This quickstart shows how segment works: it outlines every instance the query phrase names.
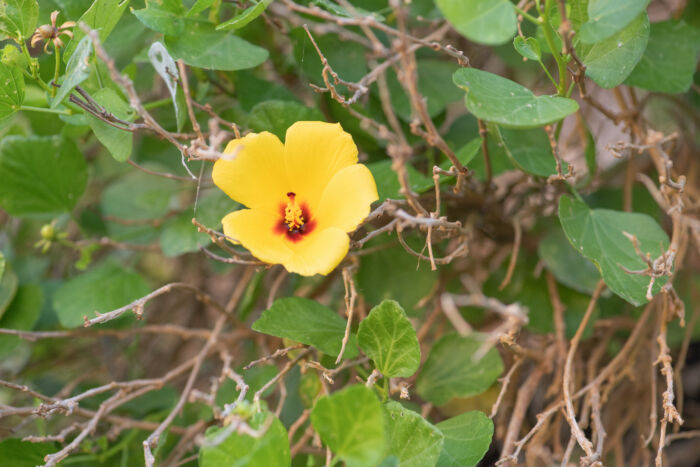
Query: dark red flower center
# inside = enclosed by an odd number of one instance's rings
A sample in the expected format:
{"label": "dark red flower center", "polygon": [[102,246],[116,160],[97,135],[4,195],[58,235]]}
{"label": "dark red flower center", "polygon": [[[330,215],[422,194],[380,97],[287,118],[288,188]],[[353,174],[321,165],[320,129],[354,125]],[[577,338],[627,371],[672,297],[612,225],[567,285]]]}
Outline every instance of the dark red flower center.
{"label": "dark red flower center", "polygon": [[306,203],[297,203],[296,196],[294,192],[287,193],[288,200],[286,204],[281,204],[280,208],[281,218],[275,228],[276,233],[285,235],[288,239],[294,242],[300,241],[303,237],[311,232],[314,228],[316,224],[310,213]]}

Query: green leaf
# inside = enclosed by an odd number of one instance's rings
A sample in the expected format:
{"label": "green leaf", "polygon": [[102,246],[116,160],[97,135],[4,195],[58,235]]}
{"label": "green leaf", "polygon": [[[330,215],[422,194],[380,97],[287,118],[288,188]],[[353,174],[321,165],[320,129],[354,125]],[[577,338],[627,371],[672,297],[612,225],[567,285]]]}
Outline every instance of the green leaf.
{"label": "green leaf", "polygon": [[0,3],[0,32],[15,39],[19,42],[30,37],[33,33],[36,27],[39,13],[39,6],[37,0],[5,0]]}
{"label": "green leaf", "polygon": [[35,443],[15,438],[8,438],[0,442],[0,465],[16,467],[33,467],[44,464],[44,456],[59,451],[54,443]]}
{"label": "green leaf", "polygon": [[75,87],[83,82],[89,77],[91,72],[92,42],[89,37],[84,37],[78,44],[74,52],[70,57],[66,66],[66,72],[60,88],[51,102],[51,108],[56,108],[67,97],[68,97]]}
{"label": "green leaf", "polygon": [[249,426],[256,430],[267,426],[269,416],[273,419],[262,436],[256,437],[234,431],[217,445],[207,445],[220,439],[217,438],[228,429],[226,427],[218,428],[214,427],[207,430],[204,443],[199,452],[199,467],[218,467],[222,466],[233,467],[258,466],[291,466],[290,448],[286,429],[275,415],[268,412],[261,412],[255,414],[248,422]]}
{"label": "green leaf", "polygon": [[[128,160],[132,152],[133,136],[131,132],[119,129],[90,114],[87,114],[88,123],[97,138],[108,150],[116,161],[123,162]],[[120,119],[129,122],[133,120],[135,116],[135,112],[115,91],[110,88],[102,88],[92,96],[97,103],[101,105],[109,112]]]}
{"label": "green leaf", "polygon": [[480,411],[470,411],[440,422],[436,426],[442,433],[445,439],[442,451],[436,467],[475,467],[489,449],[494,429],[493,421]]}
{"label": "green leaf", "polygon": [[578,55],[586,66],[586,75],[603,88],[612,88],[624,82],[640,60],[646,48],[649,37],[649,22],[647,14],[644,12],[624,28],[612,36],[600,42],[590,45],[583,44],[574,37],[574,46]]}
{"label": "green leaf", "polygon": [[669,20],[652,24],[648,44],[642,58],[624,83],[652,91],[668,93],[682,93],[688,91],[692,83],[700,51],[700,29],[689,25],[682,21]]}
{"label": "green leaf", "polygon": [[[646,266],[635,252],[632,242],[622,232],[636,236],[642,254],[650,253],[652,259],[659,257],[668,246],[669,242],[667,235],[653,219],[645,214],[622,212],[605,209],[590,209],[584,202],[562,195],[559,205],[559,218],[566,235],[577,251],[595,263],[608,287],[619,296],[636,306],[640,306],[647,302],[646,292],[650,277],[642,275],[635,275],[625,272],[622,267],[632,270],[643,270]],[[652,292],[657,293],[666,281],[666,276],[656,279]]]}
{"label": "green leaf", "polygon": [[606,39],[621,30],[641,14],[646,8],[650,0],[588,0],[588,22],[582,25],[575,36],[584,44],[592,44]]}
{"label": "green leaf", "polygon": [[[115,27],[129,4],[131,0],[95,0],[90,7],[80,18],[76,23],[79,24],[83,22],[88,26],[98,32],[99,39],[103,43],[107,38]],[[74,36],[64,52],[64,57],[72,57],[76,48],[79,43],[86,35],[80,27],[74,27],[73,32]]]}
{"label": "green leaf", "polygon": [[17,291],[18,285],[18,278],[16,274],[8,264],[6,267],[3,258],[4,273],[0,278],[0,317],[2,317],[13,300]]}
{"label": "green leaf", "polygon": [[579,109],[577,102],[568,98],[553,96],[536,96],[528,89],[515,82],[492,73],[472,68],[462,68],[453,74],[453,80],[456,85],[467,92],[465,100],[468,110],[478,118],[484,120],[494,122],[507,127],[522,128],[529,128],[541,126],[558,121]]}
{"label": "green leaf", "polygon": [[147,8],[131,11],[145,26],[154,31],[167,35],[175,36],[180,35],[184,32],[185,24],[182,18],[178,15],[165,9],[159,8],[152,3],[149,3]]}
{"label": "green leaf", "polygon": [[443,448],[444,437],[440,430],[423,418],[420,414],[405,408],[399,402],[391,401],[385,405],[388,440],[388,450],[387,455],[392,455],[398,458],[398,467],[412,467],[435,466]]}
{"label": "green leaf", "polygon": [[316,108],[308,107],[293,101],[274,100],[270,100],[259,103],[252,108],[249,116],[248,125],[250,129],[257,132],[268,131],[274,134],[284,141],[287,129],[294,123],[298,121],[307,121],[324,120],[323,114]]}
{"label": "green leaf", "polygon": [[577,291],[588,294],[592,294],[600,278],[600,274],[594,264],[585,258],[574,249],[562,230],[554,228],[540,240],[538,247],[538,254],[548,271],[552,273],[559,282]]}
{"label": "green leaf", "polygon": [[[556,163],[548,136],[542,128],[536,128],[525,130],[520,130],[505,128],[499,128],[498,130],[505,152],[515,165],[527,172],[535,175],[545,177],[556,174]],[[562,161],[562,171],[566,173],[568,165]]]}
{"label": "green leaf", "polygon": [[437,405],[442,405],[448,402],[452,397],[464,397],[477,395],[483,392],[493,384],[503,371],[503,364],[500,356],[495,348],[490,348],[480,360],[474,361],[474,354],[484,345],[484,336],[476,333],[466,336],[461,336],[457,334],[450,334],[443,337],[432,346],[431,351],[417,379],[416,388],[422,398]]}
{"label": "green leaf", "polygon": [[[335,34],[327,34],[315,37],[318,46],[325,56],[329,64],[342,80],[353,82],[359,81],[367,72],[366,50],[364,46],[354,41],[343,40]],[[303,28],[299,27],[290,31],[289,35],[294,41],[294,57],[302,72],[314,83],[323,86],[322,71],[323,66],[320,59]],[[347,88],[339,86],[341,92]]]}
{"label": "green leaf", "polygon": [[362,385],[354,385],[319,399],[311,412],[311,422],[314,428],[324,442],[336,456],[345,461],[348,467],[361,467],[375,465],[382,459],[386,445],[383,412],[380,402],[371,390]]}
{"label": "green leaf", "polygon": [[53,298],[53,305],[61,324],[67,328],[81,327],[84,323],[84,317],[93,318],[99,313],[105,313],[126,305],[147,294],[150,290],[147,284],[139,274],[124,268],[115,262],[109,260],[63,283],[55,292]]}
{"label": "green leaf", "polygon": [[216,31],[210,23],[188,20],[185,25],[185,32],[178,36],[165,36],[165,43],[168,50],[175,59],[181,59],[188,65],[207,69],[231,71],[252,68],[266,61],[269,54],[267,50],[252,44],[241,38],[221,31]]}
{"label": "green leaf", "polygon": [[0,144],[0,182],[0,205],[10,214],[16,216],[47,216],[71,211],[85,190],[87,182],[87,166],[84,158],[72,141],[59,137],[29,137],[9,136],[4,138]]}
{"label": "green leaf", "polygon": [[539,43],[536,38],[532,37],[524,38],[520,36],[516,36],[514,39],[513,44],[514,47],[517,52],[524,57],[530,60],[541,61],[541,51]]}
{"label": "green leaf", "polygon": [[507,0],[436,0],[437,5],[444,16],[460,34],[475,42],[487,45],[497,45],[505,43],[511,39],[516,32],[517,22],[515,11],[511,2]]}
{"label": "green leaf", "polygon": [[[279,337],[286,338],[312,346],[329,355],[335,356],[339,354],[347,322],[331,309],[315,301],[298,297],[289,297],[276,300],[270,308],[264,311],[259,319],[253,323],[252,329],[259,332]],[[356,336],[352,333],[344,354],[344,358],[352,358],[358,354]]]}
{"label": "green leaf", "polygon": [[235,30],[242,28],[261,15],[272,1],[273,0],[260,0],[259,2],[255,3],[234,17],[220,24],[216,28],[216,30],[224,30],[228,31]]}
{"label": "green leaf", "polygon": [[361,322],[358,331],[358,341],[361,349],[374,363],[376,368],[386,377],[408,377],[414,374],[420,365],[421,352],[416,333],[404,310],[395,300],[385,300],[370,311],[369,316]]}
{"label": "green leaf", "polygon": [[338,16],[349,18],[361,16],[369,16],[380,22],[384,22],[386,18],[379,13],[366,10],[353,5],[352,12],[332,0],[312,0],[314,4],[319,6]]}
{"label": "green leaf", "polygon": [[2,280],[4,273],[6,269],[6,262],[4,254],[0,250],[0,280]]}
{"label": "green leaf", "polygon": [[207,234],[198,232],[191,220],[193,218],[191,211],[186,211],[181,214],[168,220],[164,225],[159,241],[161,249],[164,255],[168,257],[173,257],[190,252],[198,251],[201,246],[205,246],[211,243],[210,237]]}
{"label": "green leaf", "polygon": [[110,184],[102,193],[101,205],[103,216],[132,220],[151,220],[159,218],[167,214],[171,206],[170,201],[176,192],[179,184],[173,180],[153,176],[140,171],[132,172]]}
{"label": "green leaf", "polygon": [[216,0],[197,0],[188,12],[186,13],[185,17],[194,17],[203,11],[211,7]]}
{"label": "green leaf", "polygon": [[25,85],[23,75],[20,69],[0,63],[0,125],[7,121],[19,110],[25,99]]}
{"label": "green leaf", "polygon": [[[437,278],[430,268],[429,264],[423,262],[419,267],[417,258],[406,252],[400,245],[390,248],[383,248],[371,254],[362,257],[357,277],[358,281],[358,292],[364,295],[367,303],[371,305],[378,304],[386,299],[394,299],[403,304],[409,315],[415,314],[417,303],[431,291]],[[405,240],[419,251],[426,240],[421,238],[421,243],[415,242],[410,237]],[[380,245],[380,242],[369,242],[364,248],[368,248]]]}
{"label": "green leaf", "polygon": [[[27,331],[31,330],[38,321],[43,302],[43,294],[41,289],[38,285],[32,284],[27,284],[19,287],[15,296],[10,305],[0,320],[0,328]],[[22,339],[16,336],[4,335],[0,335],[0,358],[4,357],[11,354],[13,350],[21,344]]]}

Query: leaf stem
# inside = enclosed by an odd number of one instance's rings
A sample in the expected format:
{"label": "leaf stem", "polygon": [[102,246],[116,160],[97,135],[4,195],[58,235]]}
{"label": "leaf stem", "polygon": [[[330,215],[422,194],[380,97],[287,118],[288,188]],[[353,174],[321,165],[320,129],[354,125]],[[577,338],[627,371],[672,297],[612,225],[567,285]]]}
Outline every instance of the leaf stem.
{"label": "leaf stem", "polygon": [[[60,47],[56,46],[54,47],[55,57],[55,66],[53,82],[54,84],[58,84],[58,79],[60,72],[60,59],[61,61]],[[51,86],[51,97],[54,98],[56,94],[56,86]]]}
{"label": "leaf stem", "polygon": [[56,109],[40,107],[28,106],[21,105],[18,110],[25,111],[30,111],[43,113],[47,113],[67,115],[71,115],[74,113],[69,109]]}
{"label": "leaf stem", "polygon": [[170,98],[162,98],[164,99],[157,100],[143,104],[144,109],[149,110],[156,108],[162,107],[164,106],[172,103],[172,99]]}
{"label": "leaf stem", "polygon": [[539,25],[540,23],[539,19],[528,13],[522,9],[516,6],[514,6],[515,11],[524,18],[534,24]]}
{"label": "leaf stem", "polygon": [[543,30],[546,41],[558,66],[559,83],[556,87],[559,95],[564,95],[566,91],[566,63],[560,53],[556,48],[554,40],[554,30],[549,22],[549,18],[547,14],[547,6],[550,4],[551,0],[546,0],[546,5],[544,9],[540,11],[540,16],[538,21]]}

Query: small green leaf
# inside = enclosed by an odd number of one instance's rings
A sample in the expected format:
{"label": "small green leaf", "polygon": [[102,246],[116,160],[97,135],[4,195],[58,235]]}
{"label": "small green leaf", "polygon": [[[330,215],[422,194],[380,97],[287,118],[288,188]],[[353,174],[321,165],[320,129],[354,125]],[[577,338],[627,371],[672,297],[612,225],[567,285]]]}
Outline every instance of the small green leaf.
{"label": "small green leaf", "polygon": [[557,281],[577,291],[588,294],[592,294],[600,278],[600,274],[593,263],[585,258],[574,249],[561,229],[554,228],[540,240],[538,247],[538,253],[545,266],[555,277]]}
{"label": "small green leaf", "polygon": [[[43,294],[41,289],[38,285],[32,284],[27,284],[19,287],[15,296],[10,305],[0,320],[0,328],[27,331],[32,330],[37,321],[41,311],[43,300]],[[4,335],[0,335],[0,358],[10,355],[17,346],[21,345],[22,339],[16,336]]]}
{"label": "small green leaf", "polygon": [[577,53],[587,68],[585,74],[603,88],[611,88],[623,83],[638,63],[645,51],[649,37],[649,21],[647,15],[645,11],[623,29],[612,36],[600,42],[591,45],[583,44],[574,37],[574,46]]}
{"label": "small green leaf", "polygon": [[480,394],[490,387],[503,372],[503,364],[500,356],[495,348],[490,348],[482,358],[474,361],[474,354],[481,348],[484,343],[483,335],[476,333],[466,336],[462,336],[455,334],[450,334],[443,337],[432,346],[431,351],[419,375],[416,385],[417,392],[426,400],[441,406],[454,397],[466,397]]}
{"label": "small green leaf", "polygon": [[0,63],[0,125],[7,121],[19,110],[25,99],[25,85],[23,75],[20,69]]}
{"label": "small green leaf", "polygon": [[37,0],[5,0],[0,3],[0,32],[15,39],[19,42],[31,36],[36,28],[39,12],[39,6]]}
{"label": "small green leaf", "polygon": [[539,43],[536,38],[532,37],[524,38],[520,36],[516,36],[514,39],[513,44],[514,47],[517,52],[524,57],[530,60],[541,61],[541,51]]}
{"label": "small green leaf", "polygon": [[272,1],[273,0],[260,0],[244,10],[239,14],[225,22],[220,24],[216,28],[216,30],[224,30],[228,31],[235,30],[242,28],[257,18],[262,14]]}
{"label": "small green leaf", "polygon": [[493,421],[480,411],[470,411],[440,422],[435,426],[443,433],[445,439],[442,451],[436,467],[475,467],[488,450],[492,439],[494,428]]}
{"label": "small green leaf", "polygon": [[358,340],[360,347],[374,363],[376,368],[386,377],[408,377],[414,374],[420,364],[421,353],[416,333],[411,323],[407,318],[404,309],[394,300],[385,300],[370,311],[369,316],[361,322],[358,331]]}
{"label": "small green leaf", "polygon": [[126,305],[145,295],[150,291],[148,285],[140,275],[109,260],[63,283],[56,291],[53,297],[53,305],[61,324],[67,328],[81,327],[84,323],[84,317],[90,319],[96,317],[98,313],[105,313]]}
{"label": "small green leaf", "polygon": [[392,455],[398,458],[398,467],[412,467],[435,466],[443,448],[444,437],[441,431],[426,420],[419,414],[405,408],[398,402],[392,401],[385,404],[386,421],[388,437],[388,450],[387,455]]}
{"label": "small green leaf", "polygon": [[588,22],[582,25],[575,36],[584,44],[592,44],[606,39],[619,31],[625,27],[642,13],[646,8],[650,0],[588,0]]}
{"label": "small green leaf", "polygon": [[15,438],[8,438],[0,442],[0,465],[19,467],[33,467],[44,464],[44,457],[60,449],[53,443],[35,443]]}
{"label": "small green leaf", "polygon": [[316,108],[308,107],[293,101],[273,100],[258,103],[252,109],[249,116],[248,125],[252,130],[257,132],[268,131],[274,134],[284,141],[287,129],[294,123],[298,121],[305,121],[324,120],[323,114]]}
{"label": "small green leaf", "polygon": [[4,273],[0,278],[0,317],[2,317],[13,300],[17,291],[18,285],[18,278],[16,274],[8,265],[6,267],[3,258]]}
{"label": "small green leaf", "polygon": [[[377,187],[380,201],[388,198],[395,199],[400,198],[403,196],[400,192],[401,186],[396,173],[392,168],[392,159],[385,159],[380,161],[367,164],[368,169],[370,170],[375,180]],[[422,193],[434,186],[432,178],[428,177],[409,164],[405,165],[411,190],[417,193]]]}
{"label": "small green leaf", "polygon": [[[630,274],[621,268],[632,270],[644,270],[646,265],[635,252],[632,242],[625,236],[623,232],[636,236],[642,254],[650,253],[652,259],[659,257],[669,244],[668,236],[652,218],[644,214],[616,211],[605,209],[591,209],[582,201],[576,200],[568,196],[562,196],[559,205],[559,217],[563,230],[575,249],[595,263],[608,287],[619,296],[636,306],[640,306],[647,302],[646,294],[649,276]],[[661,277],[656,279],[652,293],[657,293],[668,277]]]}
{"label": "small green leaf", "polygon": [[[213,467],[228,466],[232,467],[257,466],[291,466],[290,448],[286,429],[275,415],[268,412],[261,412],[255,414],[248,422],[250,427],[257,430],[267,426],[266,430],[262,436],[256,437],[234,431],[222,440],[218,439],[227,429],[226,427],[220,428],[213,427],[207,430],[204,442],[199,452],[199,467]],[[268,427],[268,416],[273,419]],[[208,445],[216,441],[221,441],[216,445]]]}
{"label": "small green leaf", "polygon": [[[331,309],[320,304],[316,301],[297,297],[289,297],[276,300],[270,308],[264,311],[259,319],[253,323],[252,329],[265,334],[286,338],[312,346],[329,355],[335,356],[339,354],[347,322]],[[352,358],[358,354],[356,336],[352,333],[344,354],[344,358]]]}
{"label": "small green leaf", "polygon": [[159,240],[161,249],[164,255],[168,257],[174,257],[186,253],[198,251],[201,246],[205,246],[211,243],[211,239],[207,234],[198,232],[197,228],[192,223],[192,211],[186,211],[181,214],[168,220],[164,225]]}
{"label": "small green leaf", "polygon": [[[107,38],[115,27],[129,4],[131,0],[95,0],[92,4],[79,19],[76,24],[83,22],[88,26],[98,32],[99,39],[103,43]],[[64,52],[64,57],[72,57],[77,46],[82,40],[85,35],[84,31],[79,27],[74,27],[73,32],[74,36]]]}
{"label": "small green leaf", "polygon": [[508,0],[436,0],[437,5],[445,18],[462,35],[475,42],[487,45],[497,45],[505,43],[513,37],[517,28],[517,21],[513,4]]}
{"label": "small green leaf", "polygon": [[331,451],[346,463],[348,467],[364,467],[378,464],[384,454],[386,445],[383,409],[375,394],[369,389],[362,385],[354,385],[319,399],[311,412],[311,423],[318,434]]}
{"label": "small green leaf", "polygon": [[51,108],[55,108],[67,97],[68,97],[75,87],[87,79],[90,75],[91,71],[92,43],[90,37],[84,37],[78,44],[74,52],[70,57],[66,66],[66,72],[60,88],[51,102]]}
{"label": "small green leaf", "polygon": [[174,58],[181,59],[188,65],[207,69],[231,71],[252,68],[266,61],[269,54],[267,50],[252,44],[241,38],[222,31],[216,31],[212,24],[193,20],[188,20],[185,25],[184,33],[178,36],[165,36],[165,43],[168,50]]}
{"label": "small green leaf", "polygon": [[[91,114],[87,114],[88,119],[88,123],[97,138],[108,150],[115,160],[121,162],[128,160],[132,152],[133,138],[133,134],[129,131],[118,129],[96,117]],[[133,120],[135,116],[135,112],[115,91],[110,88],[102,88],[92,96],[97,103],[101,105],[109,112],[121,120],[129,122]]]}
{"label": "small green leaf", "polygon": [[648,44],[641,59],[624,83],[652,91],[668,93],[682,93],[688,91],[692,83],[700,51],[700,29],[689,25],[682,21],[669,20],[652,24]]}
{"label": "small green leaf", "polygon": [[[498,134],[501,139],[505,152],[514,164],[526,172],[539,176],[544,177],[556,174],[556,161],[554,157],[549,139],[545,131],[541,128],[536,128],[524,130],[511,129],[507,128],[498,128]],[[562,161],[562,170],[565,174],[568,169],[568,165]]]}
{"label": "small green leaf", "polygon": [[312,0],[314,4],[319,6],[338,16],[349,18],[361,16],[369,16],[380,22],[384,22],[386,18],[377,12],[372,12],[356,6],[353,7],[352,12],[332,0]]}
{"label": "small green leaf", "polygon": [[465,101],[468,110],[478,118],[484,120],[494,122],[507,127],[522,128],[529,128],[541,126],[558,121],[579,109],[577,102],[571,99],[557,96],[536,96],[528,89],[508,79],[492,73],[472,68],[462,68],[453,74],[453,80],[456,85],[466,91]]}
{"label": "small green leaf", "polygon": [[0,144],[0,205],[13,216],[47,216],[71,211],[85,190],[87,182],[87,166],[84,158],[72,141],[59,137],[29,137],[9,136],[4,138]]}
{"label": "small green leaf", "polygon": [[102,193],[101,206],[103,215],[120,219],[137,220],[151,220],[159,218],[167,214],[171,206],[170,200],[176,193],[179,185],[176,181],[160,177],[156,177],[140,171],[132,171],[109,185]]}

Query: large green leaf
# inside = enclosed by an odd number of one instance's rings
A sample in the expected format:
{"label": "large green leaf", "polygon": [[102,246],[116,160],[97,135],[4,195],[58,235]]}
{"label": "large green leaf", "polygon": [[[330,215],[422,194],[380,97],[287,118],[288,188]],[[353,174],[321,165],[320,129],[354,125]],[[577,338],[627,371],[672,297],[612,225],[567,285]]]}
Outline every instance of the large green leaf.
{"label": "large green leaf", "polygon": [[417,392],[426,400],[441,406],[454,397],[466,397],[480,394],[491,386],[503,371],[503,364],[500,356],[495,348],[490,348],[480,360],[474,360],[475,353],[484,345],[484,336],[477,334],[462,336],[455,334],[448,334],[435,343],[419,375],[416,385]]}
{"label": "large green leaf", "polygon": [[587,68],[585,74],[603,88],[612,88],[622,83],[633,70],[641,58],[646,48],[649,35],[649,21],[645,11],[623,29],[612,36],[600,42],[593,44],[584,44],[574,38],[574,46],[577,53]]}
{"label": "large green leaf", "polygon": [[44,457],[49,454],[58,451],[59,448],[53,443],[35,443],[22,440],[18,438],[8,438],[0,442],[0,465],[16,467],[33,467],[44,464]]}
{"label": "large green leaf", "polygon": [[[211,243],[211,239],[207,234],[198,232],[197,228],[192,224],[192,212],[188,210],[181,214],[168,220],[164,225],[159,241],[161,249],[164,255],[169,257],[173,257],[190,252],[198,251],[201,246],[205,246]],[[213,224],[204,224],[208,226]]]}
{"label": "large green leaf", "polygon": [[[374,162],[367,164],[368,169],[370,170],[375,180],[377,187],[380,201],[387,198],[396,199],[402,196],[400,193],[401,186],[396,173],[392,168],[392,159],[385,159],[380,161]],[[427,176],[420,172],[408,163],[405,167],[408,175],[409,185],[411,190],[417,193],[425,192],[435,185],[432,178]]]}
{"label": "large green leaf", "polygon": [[[77,22],[77,24],[83,22],[88,26],[98,32],[99,39],[103,44],[119,21],[131,0],[95,0],[87,11],[86,10]],[[64,52],[64,56],[71,57],[76,47],[85,35],[84,31],[79,27],[75,27],[73,32],[74,36]]]}
{"label": "large green leaf", "polygon": [[30,137],[8,136],[3,139],[0,146],[0,206],[13,216],[52,215],[71,211],[85,190],[87,182],[87,167],[84,158],[72,141],[59,137]]}
{"label": "large green leaf", "polygon": [[361,322],[358,331],[358,342],[364,353],[371,358],[377,369],[386,377],[408,377],[414,374],[419,367],[421,354],[418,340],[414,328],[407,318],[404,309],[394,300],[385,300],[371,310],[369,316]]}
{"label": "large green leaf", "polygon": [[19,40],[18,42],[31,36],[35,30],[38,18],[39,10],[39,6],[37,0],[5,0],[0,3],[0,32]]}
{"label": "large green leaf", "polygon": [[375,394],[363,385],[354,385],[327,396],[321,397],[316,403],[311,413],[311,422],[314,428],[324,442],[336,456],[345,461],[348,467],[361,467],[377,465],[382,458],[385,451],[386,444],[383,409]]}
{"label": "large green leaf", "polygon": [[[133,135],[131,132],[119,129],[88,113],[88,123],[98,140],[107,148],[110,153],[117,161],[122,162],[126,161],[131,156],[133,141]],[[133,120],[135,116],[135,112],[115,91],[110,88],[102,88],[93,95],[94,100],[117,118],[128,122]]]}
{"label": "large green leaf", "polygon": [[110,184],[102,193],[101,206],[104,216],[133,220],[152,220],[166,215],[171,207],[171,199],[177,191],[178,185],[176,181],[159,177],[155,177],[143,172],[132,172]]}
{"label": "large green leaf", "polygon": [[465,101],[468,110],[478,118],[484,120],[494,122],[507,127],[522,128],[529,128],[541,126],[558,121],[578,110],[578,104],[572,99],[555,96],[536,96],[527,88],[506,78],[484,71],[472,68],[462,68],[453,74],[453,80],[456,85],[466,91]]}
{"label": "large green leaf", "polygon": [[252,108],[249,116],[248,125],[251,130],[259,132],[268,131],[274,134],[284,141],[287,129],[294,123],[298,121],[303,121],[324,120],[323,114],[316,107],[308,107],[293,101],[279,100],[270,100],[259,103]]}
{"label": "large green leaf", "polygon": [[[339,354],[347,322],[331,309],[313,300],[297,297],[289,297],[276,300],[270,308],[264,311],[259,319],[253,323],[252,329],[265,334],[286,338],[316,347],[321,351],[334,357]],[[344,358],[352,358],[358,354],[356,336],[352,333],[344,354]]]}
{"label": "large green leaf", "polygon": [[90,319],[96,317],[98,313],[105,313],[126,305],[147,294],[150,290],[147,284],[139,274],[124,268],[115,262],[109,260],[63,283],[56,291],[53,297],[53,305],[61,324],[67,328],[79,327],[84,324],[84,317]]}
{"label": "large green leaf", "polygon": [[440,430],[423,418],[420,414],[405,408],[399,402],[391,401],[385,405],[388,439],[387,456],[395,456],[398,460],[398,467],[412,467],[435,466],[443,448],[444,437]]}
{"label": "large green leaf", "polygon": [[440,422],[436,426],[444,436],[444,445],[436,467],[474,467],[481,460],[488,450],[492,439],[494,428],[493,421],[480,411],[470,411]]}
{"label": "large green leaf", "polygon": [[[511,129],[507,128],[500,128],[498,132],[503,144],[503,148],[514,164],[526,172],[536,175],[545,177],[556,174],[556,163],[548,136],[542,128],[536,128],[524,130]],[[566,163],[562,161],[562,167],[563,173],[567,171]]]}
{"label": "large green leaf", "polygon": [[557,281],[577,291],[588,294],[592,294],[600,278],[600,274],[593,263],[585,258],[574,249],[561,229],[555,227],[541,239],[538,245],[538,254],[544,265],[555,277]]}
{"label": "large green leaf", "polygon": [[[606,209],[591,209],[583,202],[567,196],[562,196],[559,205],[559,218],[563,229],[569,240],[580,253],[594,262],[600,271],[604,281],[612,291],[635,306],[639,306],[647,302],[646,294],[649,276],[628,274],[623,268],[630,270],[644,270],[646,265],[635,252],[632,242],[625,236],[624,232],[636,236],[641,252],[651,254],[652,259],[658,257],[668,247],[669,241],[667,236],[654,219],[644,214],[614,211]],[[656,280],[652,293],[657,293],[666,280],[666,276]]]}
{"label": "large green leaf", "polygon": [[650,0],[589,0],[587,9],[588,11],[588,22],[582,25],[575,36],[584,44],[592,44],[606,39],[621,30],[636,18],[645,10]]}
{"label": "large green leaf", "polygon": [[[32,284],[27,284],[19,287],[15,296],[10,305],[0,320],[0,328],[20,330],[27,331],[32,329],[38,320],[42,306],[43,300],[43,294],[41,289],[38,285]],[[19,346],[22,340],[18,336],[0,335],[0,358],[11,354],[14,349]]]}
{"label": "large green leaf", "polygon": [[669,20],[652,24],[648,44],[642,58],[624,83],[657,92],[674,93],[682,93],[688,91],[692,83],[700,51],[700,29],[689,25],[682,21]]}
{"label": "large green leaf", "polygon": [[67,97],[68,97],[75,87],[83,82],[90,76],[91,70],[92,42],[89,37],[84,37],[78,44],[74,52],[70,57],[66,66],[66,72],[60,88],[51,102],[51,107],[55,108]]}
{"label": "large green leaf", "polygon": [[157,7],[155,3],[149,3],[147,8],[136,10],[132,12],[145,26],[152,30],[166,35],[175,36],[182,34],[185,28],[185,22],[182,17],[175,13],[166,9]]}
{"label": "large green leaf", "polygon": [[499,45],[508,41],[516,34],[517,21],[513,4],[508,0],[436,0],[437,5],[444,16],[457,31],[467,38],[475,42],[488,45]]}
{"label": "large green leaf", "polygon": [[199,457],[199,467],[217,467],[278,466],[282,467],[291,465],[290,448],[286,429],[275,415],[268,412],[261,412],[254,415],[248,423],[252,429],[260,429],[268,424],[267,418],[272,416],[273,420],[261,437],[255,437],[234,431],[217,445],[207,445],[215,441],[227,427],[207,429],[204,443],[200,450]]}
{"label": "large green leaf", "polygon": [[14,270],[7,265],[4,264],[4,258],[3,260],[4,272],[0,277],[0,317],[2,317],[13,300],[17,291],[18,285],[18,278]]}
{"label": "large green leaf", "polygon": [[24,101],[25,97],[25,85],[23,76],[20,69],[0,63],[0,125],[11,118],[20,108]]}
{"label": "large green leaf", "polygon": [[252,68],[266,61],[269,54],[267,50],[252,44],[241,38],[223,31],[216,31],[212,24],[193,20],[187,20],[183,34],[176,36],[165,36],[165,43],[168,50],[175,59],[181,59],[188,65],[207,69],[231,71]]}

